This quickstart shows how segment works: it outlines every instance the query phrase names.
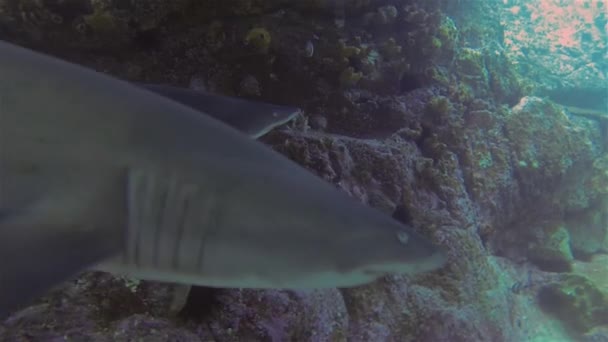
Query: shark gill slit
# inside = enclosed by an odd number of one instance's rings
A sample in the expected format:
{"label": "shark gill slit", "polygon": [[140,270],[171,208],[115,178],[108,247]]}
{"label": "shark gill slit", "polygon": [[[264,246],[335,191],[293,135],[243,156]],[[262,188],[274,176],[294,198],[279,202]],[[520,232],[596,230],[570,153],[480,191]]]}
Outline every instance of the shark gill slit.
{"label": "shark gill slit", "polygon": [[164,226],[164,221],[166,221],[170,198],[169,193],[171,188],[170,186],[160,192],[160,206],[156,216],[156,220],[154,226],[154,235],[153,242],[154,240],[153,253],[153,265],[159,268],[159,251],[161,238],[161,234]]}
{"label": "shark gill slit", "polygon": [[[129,177],[129,187],[128,191],[129,205],[129,222],[127,238],[127,245],[125,253],[127,255],[126,260],[126,264],[133,264],[137,266],[139,263],[139,246],[138,242],[142,236],[141,229],[143,225],[143,214],[139,198],[146,197],[145,189],[147,191],[146,182],[141,179],[146,176],[136,171],[131,171]],[[141,195],[140,191],[145,193]]]}
{"label": "shark gill slit", "polygon": [[179,206],[180,211],[177,217],[176,223],[177,233],[174,243],[172,254],[172,264],[171,262],[172,269],[176,271],[179,270],[179,254],[181,247],[184,231],[187,221],[186,219],[189,212],[190,206],[190,198],[189,194],[185,193],[181,195],[182,199],[182,205]]}
{"label": "shark gill slit", "polygon": [[206,238],[206,236],[209,231],[214,229],[217,224],[216,220],[214,219],[220,207],[217,204],[217,199],[211,194],[206,200],[205,210],[202,219],[201,229],[203,229],[201,234],[199,246],[197,255],[196,270],[199,272],[203,273],[204,257]]}
{"label": "shark gill slit", "polygon": [[146,196],[141,198],[138,202],[145,204],[141,207],[146,208],[143,212],[144,217],[154,219],[150,222],[145,222],[144,226],[139,229],[144,232],[139,242],[141,245],[140,250],[146,247],[144,243],[146,240],[152,243],[151,249],[151,260],[140,260],[140,266],[147,267],[161,268],[160,251],[163,247],[171,248],[162,244],[163,240],[163,233],[167,230],[171,231],[177,228],[175,225],[181,218],[178,212],[183,207],[179,201],[182,189],[176,175],[169,172],[165,173],[161,172],[159,173],[153,173],[144,185],[149,191]]}
{"label": "shark gill slit", "polygon": [[201,236],[197,255],[196,270],[197,270],[202,273],[204,272],[203,267],[203,262],[205,246],[204,247],[206,240],[206,233],[204,230]]}
{"label": "shark gill slit", "polygon": [[220,228],[221,220],[223,213],[223,208],[220,204],[221,202],[220,197],[222,192],[219,188],[215,188],[207,199],[205,216],[203,218],[203,225],[202,223],[203,230],[201,235],[198,253],[197,257],[196,270],[201,273],[205,273],[203,267],[205,264],[205,244],[210,235],[215,234]]}
{"label": "shark gill slit", "polygon": [[[128,231],[130,232],[127,242],[127,248],[126,253],[131,257],[127,257],[127,264],[131,264],[139,269],[147,263],[153,263],[157,251],[153,249],[153,260],[148,260],[143,256],[145,247],[144,242],[152,232],[154,239],[159,231],[159,224],[162,220],[164,212],[164,207],[167,201],[167,188],[166,184],[158,184],[158,180],[163,178],[161,175],[143,171],[144,170],[134,170],[130,173],[129,182],[129,224]],[[154,244],[152,248],[157,248]]]}
{"label": "shark gill slit", "polygon": [[[152,267],[158,269],[167,268],[172,271],[201,272],[204,266],[205,250],[205,245],[209,236],[220,224],[221,214],[217,196],[217,189],[210,189],[206,192],[201,192],[199,186],[182,182],[176,174],[138,170],[140,172],[132,172],[129,178],[129,213],[127,243],[123,258],[124,264],[130,264],[138,269]],[[164,261],[163,252],[167,255],[170,259]],[[164,241],[168,236],[174,236],[170,241]],[[197,239],[192,241],[187,239]]]}
{"label": "shark gill slit", "polygon": [[135,198],[133,188],[133,183],[131,177],[127,175],[127,186],[126,190],[127,204],[127,216],[126,229],[124,229],[122,259],[122,264],[128,264],[130,261],[131,251],[131,247],[130,245],[132,230],[136,225],[137,220],[137,216],[133,214],[135,209],[134,202]]}
{"label": "shark gill slit", "polygon": [[[135,199],[136,207],[136,213],[134,213],[140,217],[140,219],[137,225],[137,233],[135,243],[136,250],[134,264],[136,268],[140,268],[145,265],[147,259],[143,256],[145,247],[144,243],[151,228],[156,229],[157,223],[156,221],[150,219],[157,216],[153,214],[155,210],[160,211],[154,200],[157,198],[156,190],[156,181],[160,176],[152,174],[144,173],[143,177],[138,177],[136,182],[141,182],[142,191],[143,193]],[[166,190],[165,187],[161,187],[160,191]]]}

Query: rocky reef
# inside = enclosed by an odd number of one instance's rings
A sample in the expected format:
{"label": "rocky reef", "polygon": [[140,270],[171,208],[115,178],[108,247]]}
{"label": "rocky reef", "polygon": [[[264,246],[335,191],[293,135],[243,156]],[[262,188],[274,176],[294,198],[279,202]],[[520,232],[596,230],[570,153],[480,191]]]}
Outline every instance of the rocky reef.
{"label": "rocky reef", "polygon": [[293,123],[264,136],[263,142],[364,203],[415,226],[424,235],[449,249],[449,263],[444,269],[412,278],[392,276],[359,288],[310,291],[244,290],[194,288],[177,310],[173,306],[178,289],[171,285],[129,280],[98,272],[87,272],[0,324],[0,340],[193,341],[452,341],[605,340],[607,290],[600,282],[607,277],[606,263],[596,263],[608,249],[608,125],[603,117],[577,116],[545,97],[547,91],[575,86],[548,86],[548,79],[526,72],[538,66],[506,51],[500,39],[504,23],[516,10],[492,5],[485,1],[365,0],[266,1],[256,0],[135,0],[131,1],[87,0],[60,1],[0,0],[0,39],[11,41],[127,80],[172,84],[304,108],[304,114]]}

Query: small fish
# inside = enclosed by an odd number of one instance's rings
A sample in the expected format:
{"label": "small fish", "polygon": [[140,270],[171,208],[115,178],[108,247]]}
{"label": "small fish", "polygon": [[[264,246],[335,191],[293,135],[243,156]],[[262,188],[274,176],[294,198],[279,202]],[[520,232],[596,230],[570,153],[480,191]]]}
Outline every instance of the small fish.
{"label": "small fish", "polygon": [[310,288],[349,287],[368,283],[388,274],[414,274],[440,268],[446,260],[444,252],[409,227],[355,200],[270,148],[229,126],[189,107],[152,92],[83,67],[0,41],[0,190],[0,318],[22,307],[54,286],[87,269],[98,269],[148,280],[226,288]]}
{"label": "small fish", "polygon": [[241,131],[255,139],[259,138],[275,128],[289,122],[301,113],[301,109],[294,107],[283,106],[219,95],[196,90],[166,85],[139,83],[134,84],[185,105],[190,107],[200,112],[219,120],[228,125]]}
{"label": "small fish", "polygon": [[311,57],[314,55],[314,43],[313,45],[312,41],[308,40],[305,45],[304,53],[306,57],[310,58]]}
{"label": "small fish", "polygon": [[528,270],[526,279],[524,280],[518,281],[514,283],[511,287],[511,291],[515,294],[521,294],[521,293],[530,289],[534,287],[535,285],[532,278],[532,271]]}

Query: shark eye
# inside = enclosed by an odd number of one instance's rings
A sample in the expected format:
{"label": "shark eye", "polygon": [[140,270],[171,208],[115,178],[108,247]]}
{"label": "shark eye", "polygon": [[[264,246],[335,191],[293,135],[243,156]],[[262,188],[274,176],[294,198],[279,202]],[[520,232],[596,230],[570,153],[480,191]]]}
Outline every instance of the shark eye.
{"label": "shark eye", "polygon": [[409,235],[404,231],[398,231],[397,234],[397,239],[402,243],[406,245],[409,239]]}

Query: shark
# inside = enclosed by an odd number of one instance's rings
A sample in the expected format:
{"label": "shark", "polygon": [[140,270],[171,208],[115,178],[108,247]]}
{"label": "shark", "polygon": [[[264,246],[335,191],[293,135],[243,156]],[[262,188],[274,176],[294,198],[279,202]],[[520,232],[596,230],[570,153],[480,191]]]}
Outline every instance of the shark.
{"label": "shark", "polygon": [[0,317],[5,317],[39,297],[50,289],[86,270],[100,270],[147,280],[180,284],[228,288],[306,289],[361,286],[390,274],[412,275],[441,268],[447,259],[444,249],[423,236],[412,227],[358,201],[271,148],[212,116],[148,89],[45,54],[0,41]]}
{"label": "shark", "polygon": [[215,94],[203,91],[163,84],[156,84],[136,82],[131,82],[134,84],[185,105],[214,118],[246,134],[255,139],[259,138],[274,129],[291,121],[302,113],[301,109],[296,107],[284,106]]}

